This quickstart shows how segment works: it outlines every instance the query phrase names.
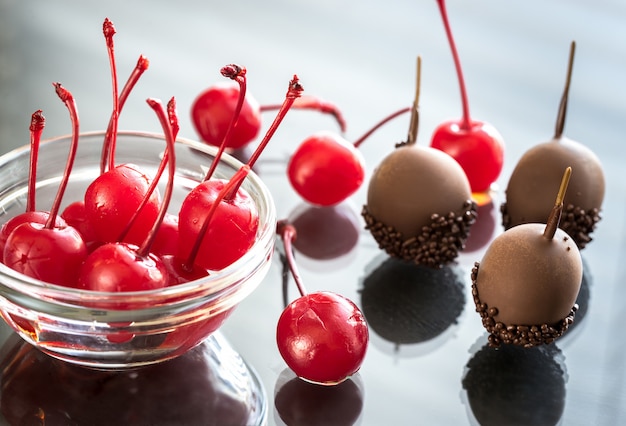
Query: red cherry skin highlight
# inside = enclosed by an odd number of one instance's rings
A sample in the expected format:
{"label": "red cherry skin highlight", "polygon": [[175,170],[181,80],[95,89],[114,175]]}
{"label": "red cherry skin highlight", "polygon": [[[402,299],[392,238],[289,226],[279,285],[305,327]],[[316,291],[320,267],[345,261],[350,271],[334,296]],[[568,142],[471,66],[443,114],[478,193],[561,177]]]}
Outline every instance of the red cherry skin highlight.
{"label": "red cherry skin highlight", "polygon": [[291,157],[287,169],[289,180],[294,189],[307,201],[312,204],[322,206],[329,206],[337,204],[344,200],[358,190],[364,180],[365,175],[364,168],[365,163],[361,153],[355,146],[344,139],[329,132],[320,132],[305,139]]}
{"label": "red cherry skin highlight", "polygon": [[363,314],[353,302],[343,296],[330,292],[317,292],[308,294],[292,301],[283,312],[278,321],[276,338],[279,351],[286,363],[299,377],[312,382],[324,384],[338,384],[358,371],[364,359],[369,339],[368,328]]}

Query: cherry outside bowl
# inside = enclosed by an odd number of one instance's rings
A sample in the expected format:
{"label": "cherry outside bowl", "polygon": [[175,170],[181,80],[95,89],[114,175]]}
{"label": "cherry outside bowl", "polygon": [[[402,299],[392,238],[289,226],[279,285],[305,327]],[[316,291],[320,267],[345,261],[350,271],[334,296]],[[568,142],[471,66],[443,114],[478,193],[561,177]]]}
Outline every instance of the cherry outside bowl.
{"label": "cherry outside bowl", "polygon": [[[235,263],[202,279],[158,290],[122,293],[93,292],[48,284],[25,276],[0,263],[0,315],[25,340],[51,356],[84,366],[107,369],[122,369],[157,363],[183,354],[200,343],[218,329],[234,308],[258,286],[270,267],[274,243],[276,216],[273,200],[267,188],[256,174],[250,173],[243,185],[255,202],[259,212],[259,230],[253,247]],[[29,150],[27,146],[0,156],[0,224],[25,210],[28,174]],[[176,143],[176,170],[175,188],[169,211],[176,214],[185,196],[204,176],[216,150],[198,142],[179,138]],[[41,143],[37,173],[37,209],[49,210],[65,165],[71,137],[64,136]],[[117,139],[116,164],[135,163],[150,175],[156,171],[165,147],[163,135],[140,132],[120,132]],[[103,133],[82,133],[71,178],[63,200],[63,207],[82,198],[88,185],[98,176]],[[226,178],[235,173],[242,163],[225,154],[214,176]]]}

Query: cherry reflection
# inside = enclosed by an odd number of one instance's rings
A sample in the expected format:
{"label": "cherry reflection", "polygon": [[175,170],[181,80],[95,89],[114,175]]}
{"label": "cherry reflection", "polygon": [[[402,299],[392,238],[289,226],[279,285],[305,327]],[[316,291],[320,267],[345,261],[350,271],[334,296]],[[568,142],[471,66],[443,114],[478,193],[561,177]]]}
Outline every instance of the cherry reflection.
{"label": "cherry reflection", "polygon": [[290,369],[285,369],[279,376],[276,383],[274,399],[275,411],[275,420],[278,425],[299,426],[352,426],[359,422],[363,406],[363,383],[358,373],[340,384],[331,386],[325,386],[307,382],[299,378]]}
{"label": "cherry reflection", "polygon": [[393,351],[397,355],[402,345],[423,345],[429,342],[430,350],[443,343],[445,337],[451,337],[450,333],[444,333],[457,323],[466,301],[461,269],[451,266],[435,269],[394,258],[389,257],[363,279],[361,294],[361,306],[370,328],[375,334],[394,345]]}
{"label": "cherry reflection", "polygon": [[472,424],[478,424],[482,426],[503,425],[533,426],[540,425],[548,426],[559,424],[564,411],[567,375],[562,353],[555,344],[527,348],[511,345],[503,345],[498,348],[491,348],[486,344],[473,355],[468,363],[462,383],[468,408],[468,416]]}
{"label": "cherry reflection", "polygon": [[295,249],[305,257],[318,261],[327,261],[342,258],[351,253],[358,244],[361,226],[360,218],[349,203],[341,203],[335,206],[323,207],[301,204],[289,215],[289,220],[296,229],[297,237],[293,244]]}
{"label": "cherry reflection", "polygon": [[168,425],[247,425],[261,421],[266,414],[263,398],[264,393],[247,373],[247,369],[236,353],[230,352],[223,338],[209,339],[186,354],[170,361],[134,370],[114,372],[87,369],[55,359],[43,353],[15,335],[9,338],[2,349],[3,357],[0,361],[1,380],[0,397],[0,412],[10,425],[30,425],[63,426],[131,424]]}

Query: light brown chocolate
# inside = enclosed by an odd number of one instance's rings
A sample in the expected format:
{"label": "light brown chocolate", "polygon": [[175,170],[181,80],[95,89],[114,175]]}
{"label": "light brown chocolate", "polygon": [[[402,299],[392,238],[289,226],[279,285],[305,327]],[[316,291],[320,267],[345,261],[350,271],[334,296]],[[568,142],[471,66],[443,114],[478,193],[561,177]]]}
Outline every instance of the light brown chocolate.
{"label": "light brown chocolate", "polygon": [[523,223],[540,223],[544,221],[550,209],[564,169],[568,166],[572,168],[572,175],[564,202],[564,212],[560,227],[574,239],[579,248],[583,248],[591,239],[590,235],[600,218],[600,212],[605,192],[605,179],[600,161],[592,151],[580,143],[562,137],[533,147],[522,156],[512,173],[506,191],[506,201],[501,207],[504,228],[507,229]]}
{"label": "light brown chocolate", "polygon": [[549,239],[544,236],[545,224],[534,223],[516,226],[503,233],[492,242],[480,263],[476,264],[472,277],[474,301],[493,342],[497,343],[501,342],[532,346],[542,343],[549,343],[563,333],[571,323],[576,309],[576,301],[582,280],[582,259],[575,243],[562,229],[557,229],[553,238]]}
{"label": "light brown chocolate", "polygon": [[390,255],[434,267],[440,267],[456,258],[469,234],[469,230],[476,218],[476,205],[472,202],[470,186],[465,173],[457,162],[447,154],[433,148],[407,145],[396,149],[385,158],[374,172],[370,180],[366,205],[362,212],[366,225],[382,249]]}

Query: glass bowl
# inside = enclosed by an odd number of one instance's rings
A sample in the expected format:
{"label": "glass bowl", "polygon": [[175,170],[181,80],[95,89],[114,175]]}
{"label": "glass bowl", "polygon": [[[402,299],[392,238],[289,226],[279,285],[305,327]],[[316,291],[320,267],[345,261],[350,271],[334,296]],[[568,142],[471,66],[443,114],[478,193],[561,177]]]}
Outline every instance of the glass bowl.
{"label": "glass bowl", "polygon": [[[273,253],[276,215],[271,194],[258,176],[251,172],[241,186],[251,195],[259,212],[259,227],[255,244],[244,256],[229,266],[202,279],[157,290],[120,293],[95,292],[48,284],[28,277],[0,264],[0,313],[9,326],[28,342],[51,356],[73,363],[100,369],[123,369],[152,364],[174,358],[192,349],[217,330],[237,305],[258,286],[268,271]],[[24,147],[0,156],[0,224],[25,211],[30,147]],[[174,193],[169,211],[176,214],[185,196],[204,176],[215,154],[214,148],[198,142],[179,138],[176,143],[176,173]],[[41,142],[37,175],[37,210],[49,209],[58,187],[67,157],[71,136],[65,136]],[[149,174],[156,172],[165,147],[163,135],[140,132],[119,132],[115,156],[116,164],[133,163]],[[63,201],[64,206],[81,199],[88,185],[99,175],[101,150],[104,133],[81,134],[76,160]],[[215,177],[228,178],[238,170],[242,163],[225,154],[216,170]]]}

